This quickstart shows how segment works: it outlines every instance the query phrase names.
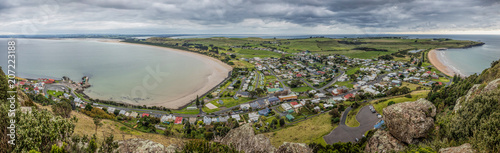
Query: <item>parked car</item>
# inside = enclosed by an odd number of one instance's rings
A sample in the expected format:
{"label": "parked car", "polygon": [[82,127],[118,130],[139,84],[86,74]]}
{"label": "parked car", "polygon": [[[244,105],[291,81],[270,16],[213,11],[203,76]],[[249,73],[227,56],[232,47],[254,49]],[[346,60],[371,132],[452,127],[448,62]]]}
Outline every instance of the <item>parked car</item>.
{"label": "parked car", "polygon": [[369,105],[369,108],[372,113],[376,113],[376,111],[372,105]]}

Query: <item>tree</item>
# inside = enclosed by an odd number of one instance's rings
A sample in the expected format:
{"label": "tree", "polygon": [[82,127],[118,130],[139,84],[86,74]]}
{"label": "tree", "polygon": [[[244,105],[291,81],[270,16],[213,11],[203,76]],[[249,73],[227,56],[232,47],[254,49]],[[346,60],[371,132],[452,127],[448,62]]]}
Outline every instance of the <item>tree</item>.
{"label": "tree", "polygon": [[284,118],[281,118],[279,121],[281,127],[284,127],[285,126],[285,122]]}
{"label": "tree", "polygon": [[199,106],[200,104],[199,98],[197,94],[196,103],[196,105]]}
{"label": "tree", "polygon": [[70,103],[72,103],[67,99],[62,99],[61,101],[53,105],[52,106],[52,110],[55,115],[58,115],[63,117],[66,118],[70,117],[70,112],[71,114],[72,107]]}
{"label": "tree", "polygon": [[394,101],[390,101],[387,105],[388,106],[395,104],[395,102]]}
{"label": "tree", "polygon": [[101,123],[101,119],[97,117],[95,118],[93,118],[93,120],[95,127],[95,133],[97,133],[98,126],[99,127],[100,127],[104,124]]}
{"label": "tree", "polygon": [[113,151],[114,150],[118,148],[119,147],[117,142],[114,142],[114,136],[112,133],[110,136],[106,137],[102,143],[101,144],[101,148],[100,146],[99,152],[112,153]]}
{"label": "tree", "polygon": [[257,95],[261,95],[265,94],[265,91],[264,90],[260,88],[256,88],[255,90]]}
{"label": "tree", "polygon": [[85,110],[88,111],[92,111],[92,107],[93,108],[91,104],[89,103],[87,103],[85,107]]}
{"label": "tree", "polygon": [[250,91],[249,94],[250,98],[255,98],[253,97],[258,94],[257,93],[256,91]]}

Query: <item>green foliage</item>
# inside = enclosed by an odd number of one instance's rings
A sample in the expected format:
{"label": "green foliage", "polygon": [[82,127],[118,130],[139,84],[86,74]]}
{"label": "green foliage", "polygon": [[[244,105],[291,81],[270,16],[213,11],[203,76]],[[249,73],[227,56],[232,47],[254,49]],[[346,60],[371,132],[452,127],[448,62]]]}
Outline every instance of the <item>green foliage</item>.
{"label": "green foliage", "polygon": [[55,144],[53,144],[51,149],[50,152],[51,153],[66,153],[65,149],[64,151],[64,146],[67,144],[63,143],[63,146],[59,147]]}
{"label": "green foliage", "polygon": [[40,110],[36,111],[32,111],[32,113],[23,114],[19,114],[19,120],[24,122],[17,122],[18,129],[20,129],[16,131],[16,137],[17,142],[13,152],[25,152],[32,149],[36,150],[40,150],[42,152],[49,152],[51,149],[51,145],[59,141],[68,141],[70,136],[73,134],[75,126],[73,123],[75,121],[72,119],[65,119],[58,116],[54,116],[49,112],[45,110]]}
{"label": "green foliage", "polygon": [[93,118],[112,119],[116,118],[115,117],[114,114],[109,114],[105,111],[101,109],[92,107],[90,107],[91,109],[91,111],[87,111],[87,109],[81,110],[81,112]]}
{"label": "green foliage", "polygon": [[112,151],[118,148],[119,146],[117,142],[114,142],[114,136],[112,133],[110,136],[105,138],[103,142],[102,142],[100,147],[99,152],[110,153],[114,152]]}
{"label": "green foliage", "polygon": [[183,148],[180,152],[183,153],[196,153],[194,152],[201,153],[222,153],[220,152],[229,153],[239,153],[239,151],[235,149],[235,148],[231,146],[227,146],[216,142],[212,142],[204,140],[190,140],[185,144]]}
{"label": "green foliage", "polygon": [[55,115],[61,116],[65,118],[71,117],[70,116],[70,114],[72,109],[71,102],[67,99],[61,99],[61,101],[56,103],[57,104],[52,105],[52,110]]}
{"label": "green foliage", "polygon": [[88,147],[86,151],[89,153],[95,153],[97,150],[96,136],[95,133],[88,144]]}
{"label": "green foliage", "polygon": [[390,101],[387,105],[388,106],[395,104],[395,102],[394,101]]}

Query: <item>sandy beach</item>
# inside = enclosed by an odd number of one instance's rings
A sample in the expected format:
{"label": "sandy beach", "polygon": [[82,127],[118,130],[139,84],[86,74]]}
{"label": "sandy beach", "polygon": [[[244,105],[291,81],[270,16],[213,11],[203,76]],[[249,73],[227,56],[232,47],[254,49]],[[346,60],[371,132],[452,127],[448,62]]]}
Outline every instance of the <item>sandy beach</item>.
{"label": "sandy beach", "polygon": [[173,109],[177,109],[189,103],[193,100],[198,96],[200,96],[204,94],[224,80],[228,75],[228,73],[232,70],[231,66],[215,58],[196,53],[191,52],[178,49],[141,44],[130,43],[115,41],[105,41],[108,42],[113,42],[136,45],[139,45],[147,47],[153,47],[162,49],[166,51],[173,51],[184,55],[193,57],[197,59],[210,66],[212,73],[206,77],[204,82],[199,88],[195,88],[190,91],[180,95],[173,97],[168,97],[167,99],[163,99],[151,101],[144,105],[151,106],[161,106]]}
{"label": "sandy beach", "polygon": [[428,57],[429,59],[431,64],[435,66],[438,70],[451,77],[452,77],[456,74],[463,76],[463,75],[458,72],[448,65],[447,64],[446,62],[442,62],[444,61],[441,56],[438,55],[438,49],[434,49],[430,51],[429,50]]}

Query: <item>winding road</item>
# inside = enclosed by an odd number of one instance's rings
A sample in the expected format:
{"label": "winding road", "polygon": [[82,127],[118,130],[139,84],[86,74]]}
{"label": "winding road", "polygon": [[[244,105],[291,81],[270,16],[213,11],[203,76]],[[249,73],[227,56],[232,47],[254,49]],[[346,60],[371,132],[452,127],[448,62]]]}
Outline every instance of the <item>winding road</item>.
{"label": "winding road", "polygon": [[360,123],[360,126],[356,127],[349,127],[345,124],[347,115],[352,108],[350,107],[346,108],[341,117],[341,120],[338,127],[333,130],[332,132],[327,135],[323,137],[325,141],[327,144],[331,144],[339,142],[355,142],[355,138],[361,139],[364,134],[369,130],[373,129],[375,124],[379,121],[378,117],[377,117],[376,113],[372,113],[369,108],[370,104],[361,108],[361,109],[356,116],[356,120]]}

